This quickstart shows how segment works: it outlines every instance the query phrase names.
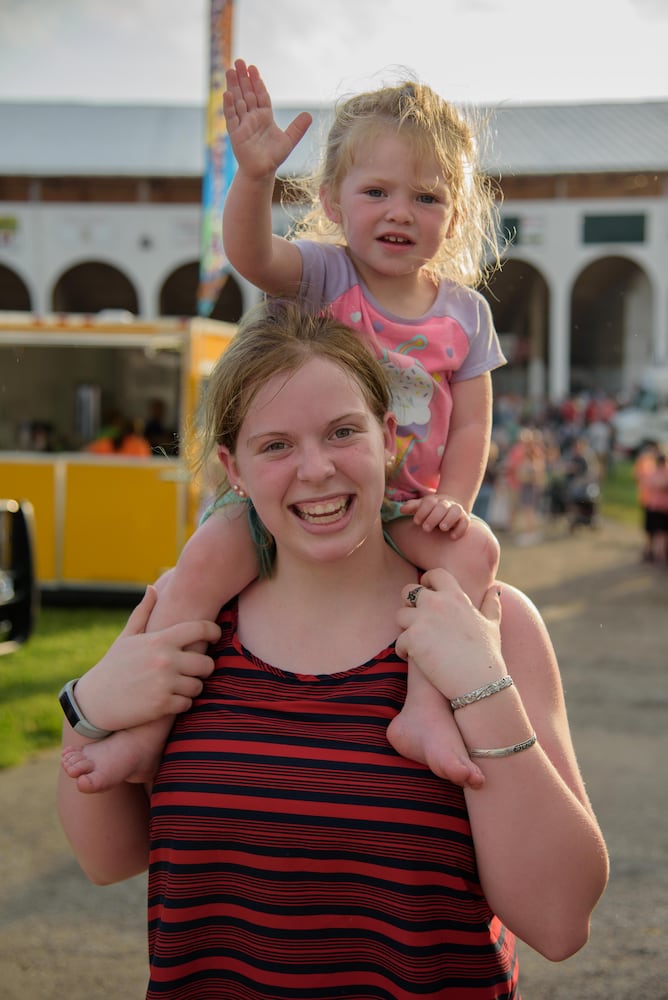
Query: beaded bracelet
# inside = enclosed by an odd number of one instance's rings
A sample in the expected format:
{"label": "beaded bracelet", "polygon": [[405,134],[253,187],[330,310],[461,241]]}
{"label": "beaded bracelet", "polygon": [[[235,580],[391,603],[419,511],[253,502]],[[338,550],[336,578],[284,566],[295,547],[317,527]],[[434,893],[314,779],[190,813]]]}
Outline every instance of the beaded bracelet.
{"label": "beaded bracelet", "polygon": [[488,697],[505,689],[513,684],[513,680],[508,674],[490,683],[451,700],[450,705],[453,711]]}
{"label": "beaded bracelet", "polygon": [[531,736],[525,740],[519,743],[505,747],[488,749],[474,748],[468,748],[468,753],[470,757],[486,758],[501,758],[511,756],[521,752],[533,746],[537,741],[537,737],[535,731]]}

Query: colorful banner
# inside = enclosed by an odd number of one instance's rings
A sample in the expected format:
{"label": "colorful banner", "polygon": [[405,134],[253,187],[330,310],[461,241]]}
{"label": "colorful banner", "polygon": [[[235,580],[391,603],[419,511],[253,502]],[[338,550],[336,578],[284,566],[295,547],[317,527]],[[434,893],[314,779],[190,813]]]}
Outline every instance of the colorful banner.
{"label": "colorful banner", "polygon": [[210,0],[210,84],[207,114],[205,166],[203,179],[200,272],[197,299],[198,314],[205,317],[211,314],[225,281],[228,266],[224,253],[222,239],[222,215],[224,200],[235,170],[235,164],[226,129],[223,108],[223,96],[225,89],[225,72],[231,61],[233,0]]}

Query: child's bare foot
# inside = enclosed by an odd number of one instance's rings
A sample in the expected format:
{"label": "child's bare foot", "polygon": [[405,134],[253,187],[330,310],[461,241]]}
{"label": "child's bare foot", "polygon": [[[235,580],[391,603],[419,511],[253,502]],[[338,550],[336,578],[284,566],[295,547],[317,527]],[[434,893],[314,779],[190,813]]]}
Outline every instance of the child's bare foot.
{"label": "child's bare foot", "polygon": [[406,701],[401,711],[390,723],[387,730],[388,740],[397,752],[406,757],[424,764],[435,774],[458,785],[473,788],[480,788],[485,780],[482,771],[469,757],[461,735],[452,715],[452,711],[446,699],[428,682],[417,668],[410,663],[408,692]]}
{"label": "child's bare foot", "polygon": [[67,747],[62,751],[61,760],[63,768],[70,777],[76,780],[79,791],[85,793],[93,793],[105,791],[120,784],[124,781],[145,782],[152,780],[160,760],[160,750],[148,749],[146,741],[140,738],[136,730],[127,730],[114,733],[105,740],[88,744],[79,748]]}

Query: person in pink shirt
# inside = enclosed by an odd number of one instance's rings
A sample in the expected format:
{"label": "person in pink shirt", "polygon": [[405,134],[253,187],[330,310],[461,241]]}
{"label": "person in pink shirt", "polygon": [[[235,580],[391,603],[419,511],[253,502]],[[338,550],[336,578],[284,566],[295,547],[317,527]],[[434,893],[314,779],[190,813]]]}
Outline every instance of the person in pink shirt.
{"label": "person in pink shirt", "polygon": [[[273,298],[296,300],[308,311],[326,311],[359,333],[388,371],[397,426],[397,446],[389,464],[383,515],[388,541],[421,569],[443,567],[453,574],[476,608],[494,579],[499,557],[498,543],[487,525],[470,515],[488,459],[492,413],[491,371],[505,362],[486,300],[474,287],[483,280],[486,265],[498,263],[497,222],[493,186],[478,168],[476,128],[425,84],[409,81],[353,97],[337,106],[321,168],[293,196],[308,208],[289,240],[272,233],[272,201],[277,171],[307,131],[312,117],[304,111],[283,132],[274,119],[270,97],[257,69],[238,59],[228,72],[224,106],[228,132],[238,167],[224,207],[223,236],[227,259],[240,274]],[[188,542],[175,569],[163,583],[148,629],[192,618],[214,618],[221,606],[254,579],[258,572],[268,572],[261,545],[254,548],[241,516],[248,506],[230,493]],[[405,709],[389,724],[387,737],[397,751],[458,784],[476,787],[484,782],[480,768],[469,758],[446,702],[416,667],[410,664]],[[81,789],[97,789],[132,772],[144,778],[150,769],[138,763],[165,740],[166,729],[120,733],[92,747],[69,773],[78,777]],[[311,512],[321,522],[341,516],[337,496]]]}
{"label": "person in pink shirt", "polygon": [[668,566],[668,461],[666,455],[661,449],[657,448],[655,457],[654,468],[647,470],[643,477],[643,487],[646,506],[646,526],[649,538],[649,549],[651,556],[651,561],[656,565],[663,567]]}
{"label": "person in pink shirt", "polygon": [[637,500],[641,511],[644,540],[642,556],[643,562],[652,562],[654,557],[653,544],[654,525],[649,506],[651,498],[650,479],[655,474],[657,458],[659,451],[657,444],[652,441],[640,450],[633,463],[633,475],[636,485]]}

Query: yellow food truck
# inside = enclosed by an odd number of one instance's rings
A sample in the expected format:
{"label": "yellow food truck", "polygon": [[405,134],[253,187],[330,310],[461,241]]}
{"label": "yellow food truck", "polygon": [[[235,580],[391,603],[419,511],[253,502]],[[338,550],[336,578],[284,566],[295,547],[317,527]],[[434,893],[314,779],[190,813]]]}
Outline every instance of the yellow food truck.
{"label": "yellow food truck", "polygon": [[[124,313],[37,316],[30,314],[0,312],[0,496],[31,503],[34,514],[36,576],[41,591],[137,592],[175,563],[183,544],[196,525],[201,498],[191,479],[185,457],[206,378],[237,328],[231,324],[197,318],[143,321]],[[147,457],[119,453],[95,454],[87,450],[91,443],[105,437],[105,422],[120,415],[139,429],[157,411],[163,421]]]}

